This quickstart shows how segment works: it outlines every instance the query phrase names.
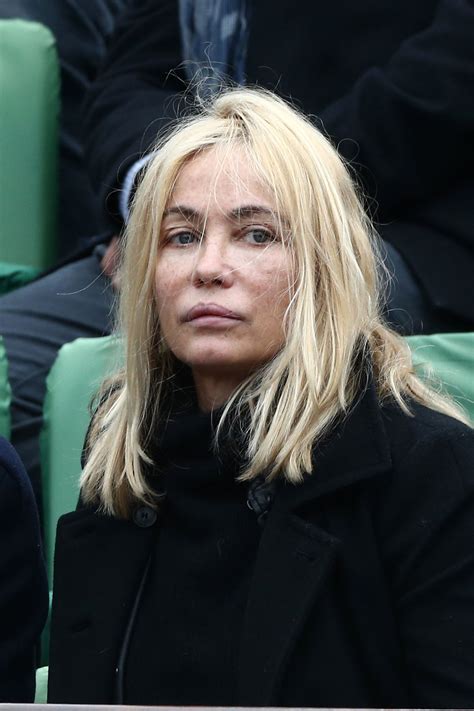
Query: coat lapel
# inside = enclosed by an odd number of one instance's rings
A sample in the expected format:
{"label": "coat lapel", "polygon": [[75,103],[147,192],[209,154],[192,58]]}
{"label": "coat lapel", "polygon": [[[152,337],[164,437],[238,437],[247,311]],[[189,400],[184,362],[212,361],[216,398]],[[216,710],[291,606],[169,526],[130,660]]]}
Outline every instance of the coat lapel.
{"label": "coat lapel", "polygon": [[273,704],[279,678],[303,623],[333,562],[338,541],[320,529],[291,514],[274,510],[269,516],[262,537],[248,604],[241,647],[239,705],[268,706]]}
{"label": "coat lapel", "polygon": [[278,688],[288,661],[306,619],[328,579],[342,543],[333,535],[305,519],[304,511],[314,509],[314,503],[356,483],[387,471],[391,466],[391,457],[376,393],[370,384],[347,418],[333,430],[325,442],[315,450],[313,472],[301,485],[293,486],[286,483],[279,483],[274,504],[263,531],[244,624],[240,661],[239,694],[239,705],[266,706],[277,705]]}

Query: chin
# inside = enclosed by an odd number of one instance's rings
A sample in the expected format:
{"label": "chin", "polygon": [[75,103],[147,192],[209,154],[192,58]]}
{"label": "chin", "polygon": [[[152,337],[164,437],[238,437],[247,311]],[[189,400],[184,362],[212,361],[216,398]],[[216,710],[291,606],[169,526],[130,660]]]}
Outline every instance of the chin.
{"label": "chin", "polygon": [[239,350],[235,343],[231,339],[221,338],[203,338],[181,343],[179,348],[174,351],[178,358],[183,361],[191,367],[198,367],[226,365],[230,365],[239,360]]}
{"label": "chin", "polygon": [[243,380],[252,369],[248,358],[242,357],[233,349],[201,348],[195,351],[189,350],[178,358],[187,364],[192,370],[217,376],[221,373],[230,376],[241,376]]}
{"label": "chin", "polygon": [[191,369],[208,370],[217,373],[221,371],[229,372],[234,370],[237,371],[241,370],[242,366],[239,360],[226,354],[220,354],[210,353],[208,354],[204,354],[194,357],[187,356],[186,361],[187,365],[191,367]]}

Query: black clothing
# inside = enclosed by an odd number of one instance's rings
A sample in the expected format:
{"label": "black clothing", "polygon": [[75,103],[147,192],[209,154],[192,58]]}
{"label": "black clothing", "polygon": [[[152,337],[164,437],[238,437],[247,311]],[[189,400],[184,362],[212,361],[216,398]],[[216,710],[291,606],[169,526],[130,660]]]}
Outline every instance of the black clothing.
{"label": "black clothing", "polygon": [[[258,83],[293,99],[305,112],[317,116],[341,153],[351,160],[365,186],[382,237],[397,248],[413,270],[434,306],[447,311],[454,319],[454,329],[474,327],[474,233],[472,229],[474,194],[474,95],[471,84],[474,68],[474,5],[471,0],[430,0],[365,3],[329,2],[264,0],[252,4],[247,59],[247,83]],[[117,215],[117,191],[129,166],[149,148],[164,120],[185,107],[181,97],[186,79],[178,67],[180,45],[177,2],[142,0],[123,20],[89,100],[86,150],[95,185]]]}
{"label": "black clothing", "polygon": [[[233,466],[227,455],[224,465],[212,452],[212,416],[192,412],[178,416],[168,428],[159,456],[158,488],[167,491],[160,509],[159,532],[151,554],[151,567],[136,621],[127,657],[124,703],[151,705],[205,705],[220,706],[234,704],[240,634],[260,532],[256,516],[247,506],[247,485],[235,482],[239,465]],[[142,654],[142,649],[154,649],[152,654]]]}
{"label": "black clothing", "polygon": [[[241,643],[237,666],[237,691],[228,690],[234,706],[391,707],[469,707],[474,697],[474,546],[474,434],[457,421],[414,404],[414,417],[407,416],[394,403],[381,406],[370,386],[349,414],[315,450],[313,473],[298,487],[279,481],[273,505],[261,534],[240,637]],[[147,560],[155,548],[161,525],[151,517],[146,526],[105,516],[87,508],[62,516],[58,529],[50,656],[49,701],[56,703],[111,703],[114,699],[115,670],[125,628]],[[154,654],[156,640],[134,639],[141,660]]]}
{"label": "black clothing", "polygon": [[35,653],[48,612],[48,590],[45,567],[41,548],[38,515],[31,486],[23,466],[12,446],[4,439],[0,437],[0,703],[32,703],[34,699],[36,658]]}

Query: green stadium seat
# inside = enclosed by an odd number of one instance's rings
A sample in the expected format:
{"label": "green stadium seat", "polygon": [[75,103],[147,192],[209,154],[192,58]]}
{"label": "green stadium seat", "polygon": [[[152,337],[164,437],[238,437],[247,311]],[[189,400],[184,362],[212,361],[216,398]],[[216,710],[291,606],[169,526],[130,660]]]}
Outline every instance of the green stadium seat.
{"label": "green stadium seat", "polygon": [[30,282],[40,274],[40,270],[34,267],[0,262],[0,296],[8,293]]}
{"label": "green stadium seat", "polygon": [[[90,403],[105,375],[114,371],[120,359],[120,342],[112,337],[98,338],[80,338],[62,346],[46,381],[47,390],[44,405],[44,421],[41,437],[41,453],[43,496],[43,521],[44,547],[50,590],[53,586],[53,572],[54,550],[57,521],[62,514],[76,507],[78,496],[78,482],[81,469],[81,453],[90,417]],[[50,622],[49,617],[41,639],[41,663],[46,666],[48,659]]]}
{"label": "green stadium seat", "polygon": [[80,338],[62,347],[48,376],[46,386],[47,390],[44,407],[44,423],[41,438],[44,538],[49,580],[52,585],[53,559],[57,520],[62,514],[75,508],[78,497],[78,480],[81,469],[81,452],[90,417],[90,402],[106,374],[113,372],[120,359],[120,341],[112,336],[100,338]]}
{"label": "green stadium seat", "polygon": [[41,24],[20,20],[0,20],[0,208],[0,263],[24,264],[41,270],[53,264],[56,254],[57,166],[57,130],[59,110],[59,75],[57,54],[54,37],[48,29]]}
{"label": "green stadium seat", "polygon": [[474,424],[474,333],[454,333],[452,334],[440,334],[424,336],[412,336],[407,339],[412,352],[415,366],[420,375],[432,373],[444,392],[448,394],[461,405],[470,419]]}
{"label": "green stadium seat", "polygon": [[41,666],[36,671],[36,683],[35,700],[34,700],[36,704],[47,704],[48,667],[46,666]]}

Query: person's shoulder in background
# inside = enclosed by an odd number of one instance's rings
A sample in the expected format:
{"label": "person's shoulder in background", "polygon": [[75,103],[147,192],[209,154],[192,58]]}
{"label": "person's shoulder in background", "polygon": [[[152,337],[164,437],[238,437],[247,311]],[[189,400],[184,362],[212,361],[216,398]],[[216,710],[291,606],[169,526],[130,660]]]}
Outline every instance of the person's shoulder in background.
{"label": "person's shoulder in background", "polygon": [[48,588],[43,556],[38,515],[31,485],[22,463],[13,447],[5,439],[0,437],[0,702],[30,702],[34,701],[36,656],[40,635],[47,617],[48,607]]}

